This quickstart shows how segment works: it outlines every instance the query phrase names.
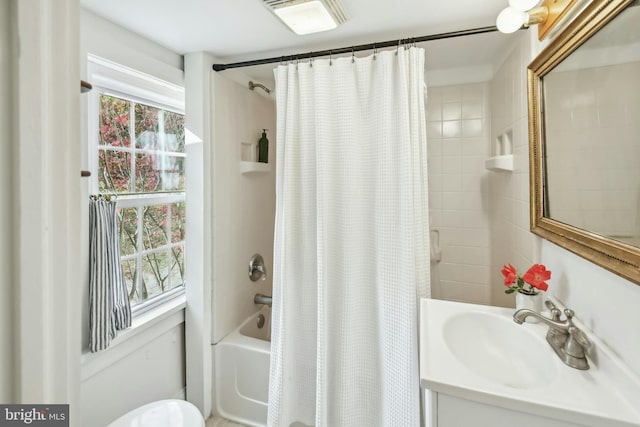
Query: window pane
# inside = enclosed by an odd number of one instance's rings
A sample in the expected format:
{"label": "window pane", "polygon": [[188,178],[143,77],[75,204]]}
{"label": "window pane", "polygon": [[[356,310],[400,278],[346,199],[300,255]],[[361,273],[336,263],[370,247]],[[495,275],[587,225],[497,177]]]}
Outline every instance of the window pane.
{"label": "window pane", "polygon": [[100,192],[127,192],[129,188],[130,174],[130,160],[131,158],[129,153],[109,150],[104,150],[100,149],[98,152],[99,168],[99,172],[98,183]]}
{"label": "window pane", "polygon": [[171,229],[171,242],[176,243],[185,240],[185,203],[176,203],[171,205]]}
{"label": "window pane", "polygon": [[142,295],[146,298],[150,298],[168,290],[168,281],[169,265],[168,254],[166,250],[162,250],[144,255],[142,259]]}
{"label": "window pane", "polygon": [[141,104],[135,104],[135,124],[136,148],[140,148],[154,150],[158,149],[158,140],[157,136],[158,130],[158,118],[160,110],[157,108]]}
{"label": "window pane", "polygon": [[138,227],[137,208],[124,208],[122,209],[118,209],[118,218],[121,256],[131,255],[136,252],[138,231]]}
{"label": "window pane", "polygon": [[184,157],[180,157],[167,155],[162,157],[161,168],[163,187],[164,190],[184,190]]}
{"label": "window pane", "polygon": [[168,242],[167,233],[166,229],[167,225],[168,205],[143,206],[143,232],[142,236],[144,249],[146,250],[158,248],[167,244]]}
{"label": "window pane", "polygon": [[172,289],[173,288],[180,286],[184,284],[184,247],[182,244],[181,246],[173,247],[171,250],[171,271],[170,269],[171,281],[170,285]]}
{"label": "window pane", "polygon": [[136,304],[141,301],[139,293],[136,284],[137,279],[136,264],[136,259],[129,260],[123,261],[121,263],[123,271],[124,279],[129,295],[130,303],[131,305]]}
{"label": "window pane", "polygon": [[130,102],[125,100],[110,96],[104,95],[100,95],[100,101],[99,124],[99,145],[106,145],[126,147],[130,147],[130,132],[129,128],[130,114]]}
{"label": "window pane", "polygon": [[147,192],[162,190],[160,176],[158,169],[160,156],[153,154],[136,154],[136,185],[135,192]]}
{"label": "window pane", "polygon": [[167,111],[164,111],[164,132],[166,135],[167,140],[166,145],[166,151],[184,153],[185,141],[185,137],[184,126],[185,116],[181,114]]}
{"label": "window pane", "polygon": [[124,193],[149,193],[165,191],[184,192],[185,115],[100,93],[99,101],[98,134],[97,154],[98,158],[98,192],[103,193],[120,193],[120,197],[134,207],[121,208],[117,210],[118,229],[122,268],[132,306],[174,288],[184,285],[185,202],[145,206],[144,196]]}

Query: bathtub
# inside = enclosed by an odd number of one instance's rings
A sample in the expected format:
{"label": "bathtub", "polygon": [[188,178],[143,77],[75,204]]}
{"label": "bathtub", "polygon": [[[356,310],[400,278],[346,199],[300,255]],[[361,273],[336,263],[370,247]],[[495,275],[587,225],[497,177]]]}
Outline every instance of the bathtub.
{"label": "bathtub", "polygon": [[[271,309],[266,306],[245,321],[241,326],[225,337],[214,347],[215,373],[214,409],[217,414],[232,421],[251,426],[266,426],[270,359],[271,319]],[[264,319],[263,327],[257,327],[261,315]]]}

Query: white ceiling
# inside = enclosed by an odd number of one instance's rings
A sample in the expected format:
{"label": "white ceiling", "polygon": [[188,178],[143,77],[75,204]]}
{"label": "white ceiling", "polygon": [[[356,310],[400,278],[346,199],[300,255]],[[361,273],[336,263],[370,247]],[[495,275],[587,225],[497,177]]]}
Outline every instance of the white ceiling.
{"label": "white ceiling", "polygon": [[[494,25],[496,16],[507,4],[507,0],[444,0],[340,0],[351,20],[331,31],[302,36],[296,35],[283,24],[258,0],[80,0],[83,7],[117,24],[143,36],[180,54],[198,51],[207,51],[227,62],[231,62],[349,46],[353,45],[420,36]],[[490,64],[508,43],[510,36],[493,33],[431,42],[421,45],[427,49],[427,69],[439,69],[471,65]]]}

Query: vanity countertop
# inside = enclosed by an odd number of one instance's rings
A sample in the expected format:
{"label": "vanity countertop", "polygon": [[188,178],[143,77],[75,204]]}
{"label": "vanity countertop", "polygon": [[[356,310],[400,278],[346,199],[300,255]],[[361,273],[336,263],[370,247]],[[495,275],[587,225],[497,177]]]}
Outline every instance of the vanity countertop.
{"label": "vanity countertop", "polygon": [[[433,391],[481,403],[593,427],[621,427],[640,426],[640,384],[635,376],[595,337],[576,322],[587,335],[597,349],[589,353],[596,355],[598,363],[589,358],[591,369],[583,371],[572,368],[564,364],[545,340],[547,325],[527,323],[518,326],[512,319],[514,309],[427,299],[422,299],[420,306],[420,368],[421,386]],[[502,337],[488,333],[482,338],[463,337],[474,332],[464,330],[465,323],[459,319],[471,319],[470,329],[481,328],[484,318],[489,320],[488,325],[499,325],[505,339],[521,338],[515,334],[522,333],[522,339],[536,341],[532,347],[525,350],[542,353],[523,355],[538,366],[505,365],[505,360],[496,352]],[[535,374],[533,378],[510,379],[508,369],[522,369],[525,374]],[[522,345],[510,345],[512,351],[518,352]],[[452,338],[459,331],[461,336]],[[551,356],[543,353],[547,349]]]}

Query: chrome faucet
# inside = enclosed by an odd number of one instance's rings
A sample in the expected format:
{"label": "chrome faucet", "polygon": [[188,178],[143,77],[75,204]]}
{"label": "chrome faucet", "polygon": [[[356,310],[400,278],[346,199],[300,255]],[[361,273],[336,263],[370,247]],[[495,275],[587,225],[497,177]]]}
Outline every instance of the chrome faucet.
{"label": "chrome faucet", "polygon": [[257,293],[254,297],[254,304],[262,304],[266,305],[270,307],[272,306],[272,297],[264,294]]}
{"label": "chrome faucet", "polygon": [[561,320],[561,313],[550,300],[546,300],[545,304],[551,311],[551,319],[529,309],[520,309],[515,312],[513,318],[516,323],[521,324],[525,321],[527,317],[531,316],[545,323],[549,328],[546,337],[546,339],[556,353],[564,363],[571,367],[582,370],[589,370],[589,365],[584,351],[589,348],[591,344],[586,335],[574,325],[572,319],[575,316],[573,310],[565,309],[564,312],[567,320]]}

